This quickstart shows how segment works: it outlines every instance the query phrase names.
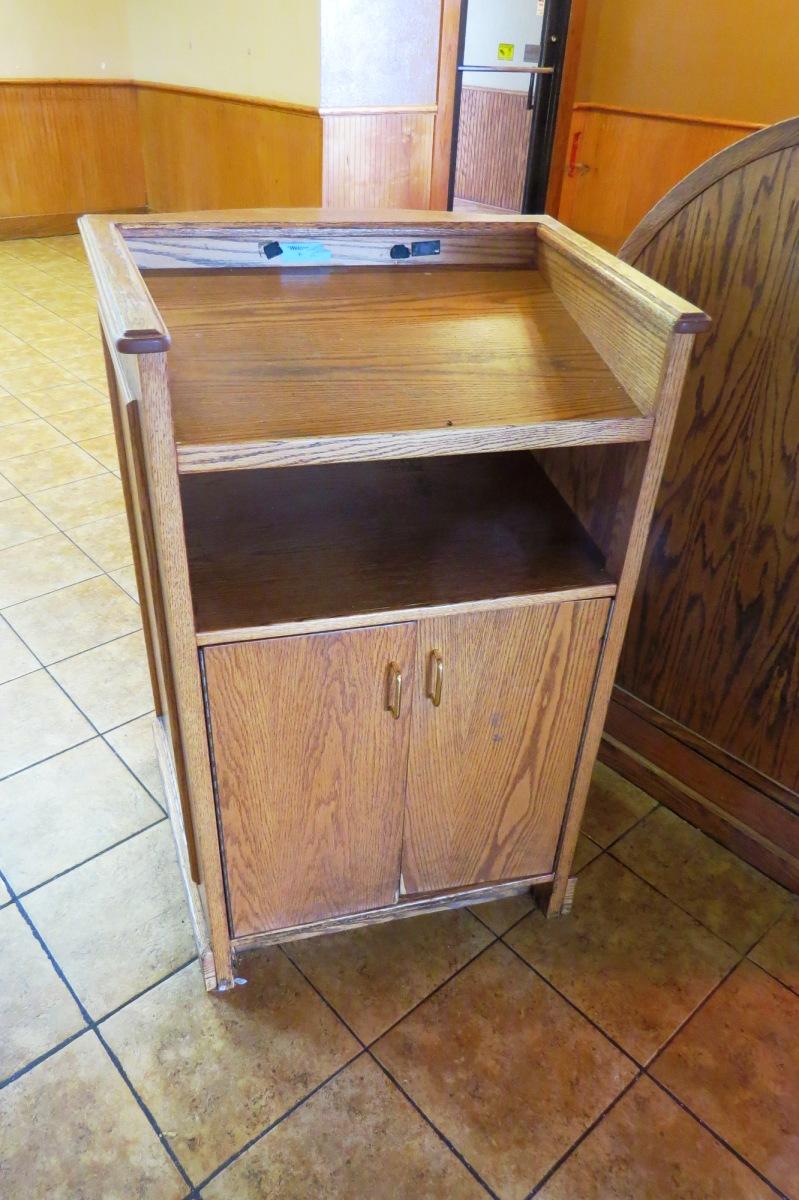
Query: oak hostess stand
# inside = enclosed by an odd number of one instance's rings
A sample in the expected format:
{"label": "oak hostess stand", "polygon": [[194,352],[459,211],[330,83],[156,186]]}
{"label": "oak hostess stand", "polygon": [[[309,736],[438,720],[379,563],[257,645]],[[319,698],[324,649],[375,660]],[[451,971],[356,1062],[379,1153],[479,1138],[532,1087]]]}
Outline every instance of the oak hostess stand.
{"label": "oak hostess stand", "polygon": [[703,313],[549,218],[294,210],[83,218],[79,224],[98,289],[112,405],[155,701],[157,744],[207,988],[233,987],[238,954],[268,944],[533,890],[547,914],[569,910],[572,859],[639,566],[694,335],[709,325]]}

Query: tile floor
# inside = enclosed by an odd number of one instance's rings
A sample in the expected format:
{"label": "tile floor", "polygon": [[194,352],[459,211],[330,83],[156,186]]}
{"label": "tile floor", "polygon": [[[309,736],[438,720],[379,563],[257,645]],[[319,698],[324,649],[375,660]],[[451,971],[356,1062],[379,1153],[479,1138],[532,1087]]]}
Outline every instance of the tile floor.
{"label": "tile floor", "polygon": [[580,877],[572,917],[548,923],[522,898],[276,948],[242,960],[248,985],[223,998],[205,995],[196,965],[149,733],[150,698],[88,270],[75,238],[0,243],[0,948],[0,1192],[5,1200],[142,1198],[394,1200],[525,1200],[734,1200],[799,1195],[799,908],[781,889],[604,767],[598,766],[579,848]]}

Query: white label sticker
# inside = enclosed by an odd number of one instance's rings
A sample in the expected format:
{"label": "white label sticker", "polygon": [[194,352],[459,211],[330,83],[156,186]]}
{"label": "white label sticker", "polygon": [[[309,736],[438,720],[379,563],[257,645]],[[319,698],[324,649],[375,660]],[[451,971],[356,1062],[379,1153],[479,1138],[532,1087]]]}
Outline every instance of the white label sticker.
{"label": "white label sticker", "polygon": [[278,243],[271,243],[263,249],[267,257],[277,265],[294,264],[307,264],[311,265],[330,262],[332,258],[332,251],[321,242],[311,241],[282,241]]}
{"label": "white label sticker", "polygon": [[545,9],[546,0],[537,0],[537,16],[541,17],[544,15]]}

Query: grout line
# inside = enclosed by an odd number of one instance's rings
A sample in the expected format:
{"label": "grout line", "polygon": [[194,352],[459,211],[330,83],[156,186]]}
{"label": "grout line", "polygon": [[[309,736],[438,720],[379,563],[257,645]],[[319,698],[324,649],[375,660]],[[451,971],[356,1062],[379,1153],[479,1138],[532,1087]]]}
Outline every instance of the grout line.
{"label": "grout line", "polygon": [[[79,746],[85,745],[94,740],[95,734],[91,734],[89,737],[83,738],[71,745],[65,747],[55,752],[8,773],[4,775],[0,776],[0,782],[4,782],[33,768],[48,762],[62,754]],[[33,674],[38,670],[47,669],[39,667],[25,675],[16,678],[24,678],[28,675]],[[11,680],[7,682],[15,682],[15,680]]]}
{"label": "grout line", "polygon": [[166,815],[162,813],[157,819],[125,836],[117,841],[111,844],[34,885],[25,889],[17,894],[19,898],[23,899],[83,866],[102,857],[107,853],[125,844],[147,831],[156,827],[168,819]]}
{"label": "grout line", "polygon": [[0,1091],[14,1083],[79,1038],[92,1031],[90,1026],[84,1024],[82,1028],[28,1062],[7,1077],[0,1079]]}
{"label": "grout line", "polygon": [[105,1023],[124,1009],[163,984],[193,964],[199,964],[199,956],[195,953],[193,956],[171,969],[152,983],[143,988],[100,1017],[93,1021],[94,1025],[98,1026]]}

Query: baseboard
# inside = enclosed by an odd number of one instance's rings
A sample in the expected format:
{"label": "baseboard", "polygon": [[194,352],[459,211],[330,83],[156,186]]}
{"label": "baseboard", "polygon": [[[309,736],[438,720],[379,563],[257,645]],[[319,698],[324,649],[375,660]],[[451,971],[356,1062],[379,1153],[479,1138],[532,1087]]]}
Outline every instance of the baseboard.
{"label": "baseboard", "polygon": [[644,705],[637,701],[635,712],[615,696],[610,705],[599,759],[754,866],[793,892],[799,893],[799,815],[788,806],[699,751],[697,735],[690,734],[693,744],[688,745],[681,735],[682,727],[654,709],[649,720]]}
{"label": "baseboard", "polygon": [[[0,241],[14,239],[46,237],[77,233],[77,220],[83,214],[79,212],[20,216],[0,217]],[[149,210],[145,207],[126,208],[125,212],[143,213]]]}

